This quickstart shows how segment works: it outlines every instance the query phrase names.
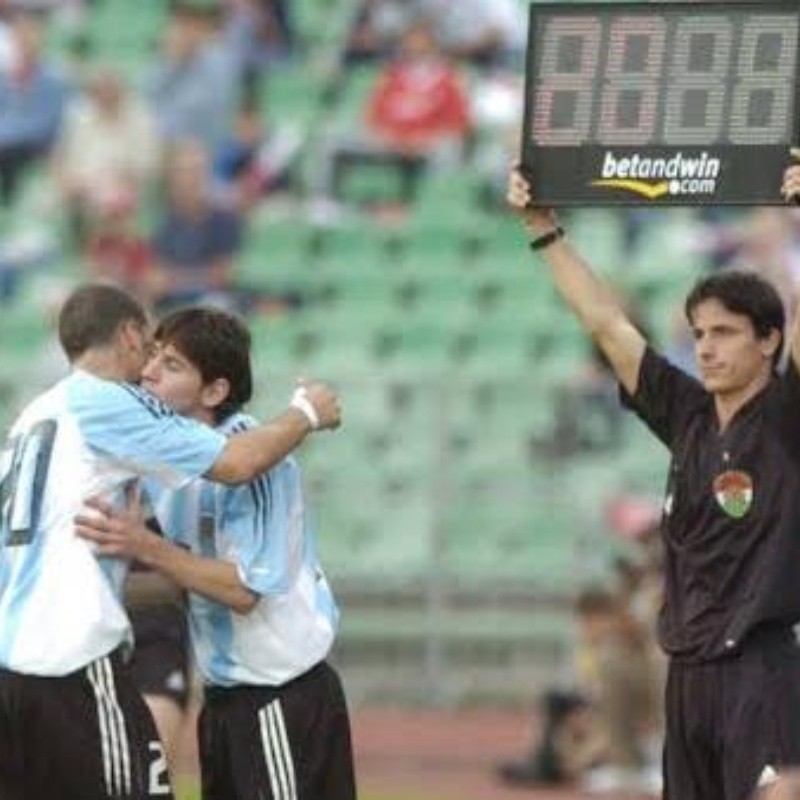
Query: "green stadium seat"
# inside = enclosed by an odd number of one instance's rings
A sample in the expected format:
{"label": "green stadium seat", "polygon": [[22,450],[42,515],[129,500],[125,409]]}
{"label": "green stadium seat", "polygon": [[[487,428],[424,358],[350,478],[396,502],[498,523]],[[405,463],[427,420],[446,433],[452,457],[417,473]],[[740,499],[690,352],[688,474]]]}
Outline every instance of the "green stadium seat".
{"label": "green stadium seat", "polygon": [[447,510],[443,524],[445,540],[445,562],[448,570],[457,574],[492,577],[496,579],[522,577],[545,586],[575,585],[577,578],[574,561],[574,542],[581,523],[571,517],[568,510],[550,505],[544,501],[532,499],[530,495],[517,497],[517,502],[492,502],[491,498],[476,498],[472,501],[453,505]]}

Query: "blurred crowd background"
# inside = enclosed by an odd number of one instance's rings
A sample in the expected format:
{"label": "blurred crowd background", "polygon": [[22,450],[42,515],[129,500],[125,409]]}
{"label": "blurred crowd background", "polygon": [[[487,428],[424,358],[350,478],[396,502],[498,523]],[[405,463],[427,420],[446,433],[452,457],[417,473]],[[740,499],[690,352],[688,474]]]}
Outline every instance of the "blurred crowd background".
{"label": "blurred crowd background", "polygon": [[[338,654],[353,703],[397,702],[443,706],[474,702],[529,703],[537,732],[498,768],[498,780],[521,784],[579,780],[594,792],[654,788],[660,727],[659,694],[664,669],[652,636],[661,591],[656,526],[667,453],[621,411],[606,367],[561,305],[503,202],[506,173],[519,150],[527,16],[519,0],[0,0],[0,418],[5,425],[26,399],[65,370],[51,327],[60,300],[75,283],[90,279],[114,279],[158,313],[190,301],[220,304],[244,314],[253,331],[258,389],[253,411],[263,416],[283,406],[294,378],[307,373],[340,386],[346,410],[343,432],[311,443],[302,453],[324,558],[345,609]],[[650,209],[576,209],[562,213],[569,235],[611,282],[654,343],[691,372],[693,347],[681,311],[686,289],[701,273],[740,265],[760,270],[776,283],[790,306],[800,272],[800,218],[790,210]]]}

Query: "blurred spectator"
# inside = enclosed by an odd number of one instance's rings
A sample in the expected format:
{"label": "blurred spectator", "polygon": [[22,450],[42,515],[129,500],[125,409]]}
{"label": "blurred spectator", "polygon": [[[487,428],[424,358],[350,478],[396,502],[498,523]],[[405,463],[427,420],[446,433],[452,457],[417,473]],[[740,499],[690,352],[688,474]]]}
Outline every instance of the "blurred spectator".
{"label": "blurred spectator", "polygon": [[577,685],[572,691],[549,690],[540,702],[541,732],[532,751],[521,759],[500,764],[497,772],[503,781],[515,785],[551,785],[579,781],[588,794],[629,791],[645,794],[659,794],[659,771],[653,763],[653,745],[660,733],[659,694],[662,677],[653,659],[652,644],[655,638],[637,618],[629,605],[632,597],[630,586],[612,588],[590,589],[581,592],[576,604],[579,628],[575,662]]}
{"label": "blurred spectator", "polygon": [[93,218],[101,216],[105,207],[115,208],[120,204],[133,204],[146,191],[148,183],[154,178],[160,162],[160,145],[154,121],[147,109],[131,95],[120,76],[107,67],[96,71],[89,79],[86,96],[74,104],[67,115],[55,150],[54,171],[61,194],[79,233],[78,240],[82,242],[87,214]]}
{"label": "blurred spectator", "polygon": [[[735,258],[742,244],[744,227],[748,224],[749,212],[742,209],[724,206],[718,207],[707,206],[694,209],[696,224],[694,228],[690,227],[687,233],[688,248],[698,259],[702,257],[702,268],[712,270],[723,267]],[[649,219],[649,226],[652,227],[653,221]]]}
{"label": "blurred spectator", "polygon": [[482,75],[474,80],[471,94],[476,144],[474,158],[474,171],[480,178],[479,201],[484,208],[493,211],[504,208],[506,203],[506,177],[508,164],[519,157],[521,146],[521,128],[519,121],[523,113],[524,80],[520,74],[500,69],[486,70]]}
{"label": "blurred spectator", "polygon": [[237,116],[233,135],[218,149],[214,161],[214,173],[216,179],[230,199],[230,204],[242,213],[249,212],[261,198],[273,191],[287,188],[291,179],[291,171],[297,160],[303,141],[303,136],[294,126],[288,124],[274,128],[263,120],[256,104],[248,103],[241,108]]}
{"label": "blurred spectator", "polygon": [[284,0],[229,0],[228,18],[225,32],[228,44],[232,51],[239,58],[245,80],[253,89],[259,82],[262,74],[270,65],[288,58],[293,52],[295,45],[295,37],[288,3]]}
{"label": "blurred spectator", "polygon": [[524,50],[526,25],[522,4],[514,0],[418,0],[418,8],[432,22],[434,34],[440,45],[448,55],[484,66],[503,64],[510,66],[520,59]]}
{"label": "blurred spectator", "polygon": [[[663,548],[660,535],[660,518],[641,529],[637,535],[639,546],[637,557],[620,557],[615,561],[614,568],[617,573],[621,599],[637,624],[642,639],[642,648],[646,655],[658,693],[666,681],[667,667],[667,658],[659,646],[656,634],[658,617],[663,603],[664,592],[663,561]],[[662,703],[655,702],[651,745],[659,745],[664,723]]]}
{"label": "blurred spectator", "polygon": [[619,448],[622,442],[623,422],[623,412],[619,404],[617,384],[600,350],[592,345],[590,358],[569,384],[558,387],[554,404],[554,418],[553,429],[544,440],[537,443],[539,452],[552,457],[567,458],[580,454],[611,452]]}
{"label": "blurred spectator", "polygon": [[[587,360],[570,380],[556,389],[551,430],[533,440],[534,454],[550,458],[567,458],[581,454],[612,452],[619,449],[622,444],[624,412],[620,405],[618,384],[601,349],[586,339]],[[625,305],[628,317],[636,321],[637,330],[649,331],[649,324],[644,320],[641,308],[628,297],[620,297],[620,301]],[[556,350],[552,357],[569,359],[569,348],[563,354]]]}
{"label": "blurred spectator", "polygon": [[698,377],[698,366],[695,354],[696,344],[693,332],[686,318],[683,308],[677,307],[671,315],[667,341],[663,352],[669,361],[689,375]]}
{"label": "blurred spectator", "polygon": [[506,783],[517,786],[553,786],[575,782],[601,755],[603,746],[590,705],[586,697],[578,691],[551,689],[544,694],[539,703],[539,711],[541,733],[532,752],[520,759],[501,763],[498,767],[499,777]]}
{"label": "blurred spectator", "polygon": [[230,299],[234,258],[241,244],[241,223],[237,214],[219,205],[212,196],[209,154],[200,143],[188,141],[176,146],[168,161],[166,180],[168,197],[166,212],[154,236],[153,245],[156,265],[150,276],[150,290],[158,308],[204,300],[210,297]]}
{"label": "blurred spectator", "polygon": [[332,154],[332,173],[327,184],[334,197],[341,197],[347,171],[365,164],[388,164],[397,168],[402,176],[401,199],[407,203],[414,199],[420,174],[429,165],[441,166],[455,163],[461,155],[470,129],[469,101],[460,73],[442,55],[426,23],[417,22],[404,32],[398,57],[380,73],[370,95],[364,119],[365,126],[360,138],[339,145]]}
{"label": "blurred spectator", "polygon": [[619,404],[617,384],[601,351],[596,346],[590,346],[590,356],[575,375],[568,382],[556,387],[553,405],[553,420],[550,430],[535,437],[531,443],[536,456],[551,459],[567,459],[581,454],[608,453],[618,450],[622,442],[623,424],[623,412]]}
{"label": "blurred spectator", "polygon": [[469,100],[461,77],[455,68],[444,59],[426,23],[415,23],[403,34],[399,58],[380,75],[370,98],[366,116],[367,129],[388,147],[402,153],[417,154],[428,154],[441,145],[462,141],[469,129]]}
{"label": "blurred spectator", "polygon": [[43,157],[49,150],[58,132],[68,94],[67,83],[42,56],[43,36],[43,19],[36,13],[17,11],[11,16],[12,64],[8,70],[0,73],[0,205],[10,205],[15,196],[22,173],[31,163]]}
{"label": "blurred spectator", "polygon": [[85,250],[85,259],[91,273],[90,278],[113,281],[134,295],[146,306],[152,305],[151,286],[153,280],[150,273],[153,267],[154,257],[148,239],[138,231],[136,210],[131,198],[121,195],[109,201],[101,209],[94,209],[98,217],[90,221]]}
{"label": "blurred spectator", "polygon": [[344,56],[345,63],[349,65],[387,58],[395,51],[403,33],[414,19],[413,5],[406,0],[364,0],[349,34]]}
{"label": "blurred spectator", "polygon": [[240,91],[240,65],[236,59],[225,47],[218,34],[219,8],[215,3],[186,0],[177,0],[173,7],[162,47],[162,51],[150,88],[150,96],[161,133],[169,143],[188,138],[198,139],[212,153],[230,133]]}
{"label": "blurred spectator", "polygon": [[584,789],[592,793],[601,793],[625,791],[657,792],[660,773],[652,762],[651,744],[659,729],[659,674],[653,659],[652,638],[633,614],[623,593],[619,591],[594,590],[583,593],[578,601],[577,610],[581,629],[583,673],[588,695],[596,714],[599,731],[606,744],[604,764],[587,771],[583,780]]}
{"label": "blurred spectator", "polygon": [[785,209],[769,208],[764,207],[753,210],[742,227],[742,237],[738,251],[726,267],[755,270],[774,285],[780,294],[787,312],[787,318],[791,318],[795,308],[796,298],[796,287],[800,279],[800,240],[796,233],[792,218]]}
{"label": "blurred spectator", "polygon": [[0,73],[6,72],[11,66],[13,62],[13,45],[9,21],[10,14],[7,6],[0,0]]}

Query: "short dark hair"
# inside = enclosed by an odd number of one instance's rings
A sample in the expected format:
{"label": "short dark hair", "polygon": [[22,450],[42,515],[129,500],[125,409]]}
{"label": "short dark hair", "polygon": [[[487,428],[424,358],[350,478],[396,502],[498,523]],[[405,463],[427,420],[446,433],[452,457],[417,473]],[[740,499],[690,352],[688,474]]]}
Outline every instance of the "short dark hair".
{"label": "short dark hair", "polygon": [[777,330],[781,337],[781,344],[773,358],[773,365],[777,364],[781,358],[786,320],[783,302],[774,286],[755,272],[742,270],[726,270],[698,280],[685,300],[685,313],[688,323],[693,325],[693,315],[699,304],[709,300],[717,300],[730,312],[748,317],[752,323],[756,336],[761,339],[767,338],[773,330]]}
{"label": "short dark hair", "polygon": [[219,423],[237,411],[252,398],[252,376],[250,356],[251,346],[251,336],[244,323],[235,315],[216,308],[196,306],[177,310],[168,315],[159,322],[154,337],[162,345],[171,344],[198,369],[205,385],[221,378],[227,379],[230,387],[229,395],[224,402],[214,409],[215,421]]}
{"label": "short dark hair", "polygon": [[127,322],[133,322],[143,326],[147,323],[147,316],[139,302],[120,288],[111,284],[95,283],[82,285],[72,292],[61,307],[58,320],[58,332],[61,345],[69,361],[73,362],[91,348],[110,344],[121,325]]}
{"label": "short dark hair", "polygon": [[175,15],[180,15],[217,22],[223,15],[223,8],[221,0],[171,0],[169,7],[171,13]]}
{"label": "short dark hair", "polygon": [[579,616],[591,616],[597,614],[616,614],[620,609],[622,604],[620,596],[606,587],[592,586],[584,589],[580,592],[575,600],[575,610]]}

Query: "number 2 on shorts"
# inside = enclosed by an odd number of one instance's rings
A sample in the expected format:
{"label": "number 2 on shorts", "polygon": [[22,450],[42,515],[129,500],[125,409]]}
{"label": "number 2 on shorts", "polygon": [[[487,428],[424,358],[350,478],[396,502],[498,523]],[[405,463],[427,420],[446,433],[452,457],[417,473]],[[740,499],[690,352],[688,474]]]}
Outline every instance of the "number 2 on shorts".
{"label": "number 2 on shorts", "polygon": [[148,745],[149,750],[154,756],[149,768],[149,773],[148,794],[151,796],[158,796],[171,795],[171,789],[167,764],[162,743],[157,741],[151,741]]}

